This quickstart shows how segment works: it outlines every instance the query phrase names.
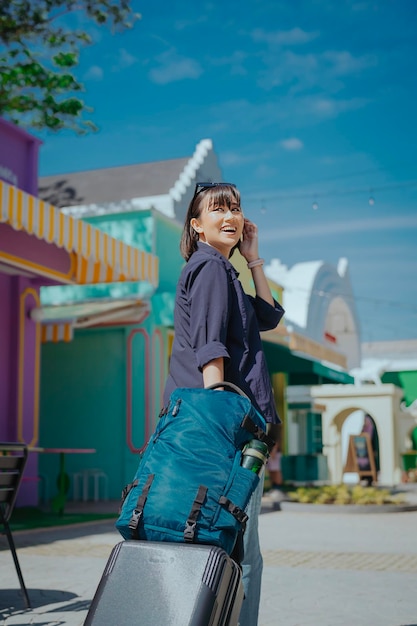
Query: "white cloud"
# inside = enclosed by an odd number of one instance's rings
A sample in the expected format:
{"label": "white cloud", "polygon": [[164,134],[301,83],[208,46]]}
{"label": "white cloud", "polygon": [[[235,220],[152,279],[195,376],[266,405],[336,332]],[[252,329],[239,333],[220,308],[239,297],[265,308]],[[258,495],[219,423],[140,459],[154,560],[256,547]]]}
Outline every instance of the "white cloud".
{"label": "white cloud", "polygon": [[87,71],[84,76],[85,81],[86,80],[93,80],[100,81],[103,79],[104,73],[103,69],[96,65],[92,65]]}
{"label": "white cloud", "polygon": [[214,66],[230,66],[230,74],[235,75],[246,76],[248,73],[244,65],[244,63],[249,56],[246,52],[239,50],[235,50],[231,56],[218,58],[210,60]]}
{"label": "white cloud", "polygon": [[317,224],[308,224],[291,227],[277,227],[275,230],[270,228],[261,235],[262,239],[266,241],[296,239],[306,237],[310,238],[316,235],[320,236],[333,235],[341,233],[344,234],[348,232],[385,231],[412,229],[417,228],[417,215],[405,215],[397,216],[379,217],[336,222],[328,222]]}
{"label": "white cloud", "polygon": [[303,142],[299,139],[295,137],[293,137],[281,141],[280,144],[285,150],[290,151],[297,151],[303,148],[304,146]]}
{"label": "white cloud", "polygon": [[156,57],[156,61],[158,66],[149,71],[149,76],[152,81],[158,84],[165,84],[186,79],[196,79],[203,73],[203,69],[198,62],[191,58],[184,57],[177,54],[175,50],[171,49]]}
{"label": "white cloud", "polygon": [[329,71],[332,75],[341,76],[353,73],[357,73],[369,68],[375,67],[378,62],[376,55],[371,55],[371,54],[355,57],[348,51],[325,51],[321,56],[321,61],[328,66]]}
{"label": "white cloud", "polygon": [[208,118],[210,122],[207,126],[207,132],[212,133],[222,130],[226,131],[233,128],[234,132],[246,132],[249,127],[252,133],[257,133],[266,128],[271,128],[279,124],[283,129],[288,121],[293,124],[296,119],[298,127],[305,127],[322,120],[335,118],[339,115],[348,111],[357,110],[367,105],[370,101],[363,98],[342,99],[320,96],[298,96],[286,95],[280,98],[268,98],[259,103],[250,102],[244,99],[231,100],[222,102],[211,106],[208,112]]}
{"label": "white cloud", "polygon": [[117,68],[120,69],[126,68],[131,66],[138,62],[138,59],[133,55],[129,53],[126,49],[122,48],[118,50],[118,55]]}
{"label": "white cloud", "polygon": [[241,165],[253,162],[253,154],[247,154],[245,155],[238,151],[226,151],[221,154],[221,159],[222,163],[226,166],[234,166]]}
{"label": "white cloud", "polygon": [[344,112],[359,109],[367,105],[370,101],[370,100],[363,98],[340,99],[319,97],[317,98],[306,99],[305,102],[308,106],[310,112],[319,116],[328,118],[335,117]]}
{"label": "white cloud", "polygon": [[305,44],[319,37],[320,33],[317,31],[308,32],[303,30],[298,27],[285,31],[266,31],[260,28],[254,30],[251,34],[253,41],[258,42],[266,41],[269,45],[282,46],[287,46]]}
{"label": "white cloud", "polygon": [[269,46],[260,52],[263,67],[259,74],[258,84],[263,88],[268,90],[281,85],[288,85],[293,93],[319,88],[332,93],[339,91],[344,87],[343,78],[350,75],[358,75],[367,70],[376,66],[378,62],[376,55],[355,56],[346,50],[329,50],[320,53],[310,52],[303,54],[288,50],[278,49],[274,46]]}

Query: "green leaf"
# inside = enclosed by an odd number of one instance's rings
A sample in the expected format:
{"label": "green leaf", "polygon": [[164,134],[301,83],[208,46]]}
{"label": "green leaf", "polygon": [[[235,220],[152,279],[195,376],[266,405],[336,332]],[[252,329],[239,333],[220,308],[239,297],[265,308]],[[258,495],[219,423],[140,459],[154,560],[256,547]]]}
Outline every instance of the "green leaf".
{"label": "green leaf", "polygon": [[72,30],[60,18],[72,12],[84,12],[84,17],[95,23],[116,30],[130,28],[141,16],[132,11],[130,0],[25,0],[0,1],[0,79],[0,113],[15,122],[33,128],[47,128],[56,132],[64,128],[69,128],[79,134],[98,130],[92,121],[82,119],[83,115],[91,111],[87,104],[73,96],[84,88],[75,75],[68,72],[69,67],[75,73],[79,62],[80,48],[92,43],[91,36],[83,30]]}

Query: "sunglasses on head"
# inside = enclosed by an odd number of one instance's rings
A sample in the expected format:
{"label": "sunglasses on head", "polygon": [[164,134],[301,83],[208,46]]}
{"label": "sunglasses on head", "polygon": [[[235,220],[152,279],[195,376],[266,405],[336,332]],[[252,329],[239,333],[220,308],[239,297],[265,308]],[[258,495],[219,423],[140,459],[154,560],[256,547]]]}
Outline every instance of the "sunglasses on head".
{"label": "sunglasses on head", "polygon": [[202,191],[212,188],[217,187],[221,187],[225,186],[232,187],[236,188],[236,185],[231,183],[221,182],[197,182],[195,188],[194,197],[197,195]]}

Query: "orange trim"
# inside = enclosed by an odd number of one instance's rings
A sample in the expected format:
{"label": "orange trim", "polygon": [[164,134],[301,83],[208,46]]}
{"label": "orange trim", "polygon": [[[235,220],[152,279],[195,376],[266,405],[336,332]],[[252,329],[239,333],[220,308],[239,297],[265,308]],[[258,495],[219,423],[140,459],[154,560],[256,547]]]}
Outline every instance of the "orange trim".
{"label": "orange trim", "polygon": [[[32,288],[26,288],[20,295],[19,318],[19,352],[18,375],[18,404],[17,429],[18,441],[25,442],[24,438],[23,409],[24,381],[25,347],[25,322],[28,320],[25,312],[25,301],[28,296],[32,296],[38,308],[40,305],[40,299],[36,290]],[[33,411],[33,435],[32,440],[27,444],[31,446],[37,442],[39,435],[39,392],[40,370],[40,341],[41,337],[40,324],[32,321],[36,326],[35,337],[34,378],[33,382],[34,386]]]}
{"label": "orange trim", "polygon": [[55,211],[51,210],[51,207],[49,207],[49,231],[47,239],[50,243],[51,242],[53,241],[55,226]]}
{"label": "orange trim", "polygon": [[[45,203],[42,201],[40,201],[39,204],[38,216],[39,230],[38,235],[40,238],[44,238],[44,227],[45,207]],[[35,227],[36,229],[36,224]]]}
{"label": "orange trim", "polygon": [[8,194],[8,216],[9,222],[13,222],[13,215],[14,199],[14,195],[15,191],[13,187],[9,187]]}
{"label": "orange trim", "polygon": [[72,339],[72,326],[69,324],[65,324],[64,329],[64,341],[66,342],[70,342]]}
{"label": "orange trim", "polygon": [[94,264],[93,273],[93,283],[98,283],[100,279],[100,263],[96,263]]}
{"label": "orange trim", "polygon": [[68,223],[68,247],[72,249],[73,245],[74,225],[74,220],[72,219],[70,219]]}
{"label": "orange trim", "polygon": [[64,214],[61,213],[59,214],[58,229],[59,227],[58,244],[61,248],[62,247],[64,243],[65,225],[65,218]]}
{"label": "orange trim", "polygon": [[56,278],[64,282],[74,282],[72,263],[68,273],[66,274],[59,272],[45,266],[40,265],[2,251],[0,251],[0,259],[18,266],[22,269],[42,275],[51,278]]}
{"label": "orange trim", "polygon": [[16,221],[17,227],[20,231],[22,229],[22,225],[23,201],[23,197],[21,192],[19,191],[17,194],[17,210]]}
{"label": "orange trim", "polygon": [[28,213],[29,211],[28,218],[28,234],[32,234],[34,229],[33,225],[34,217],[34,197],[29,195],[28,200]]}
{"label": "orange trim", "polygon": [[82,228],[83,224],[82,220],[78,220],[77,228],[78,232],[77,237],[77,249],[79,252],[82,248]]}
{"label": "orange trim", "polygon": [[87,258],[90,258],[91,254],[92,240],[92,229],[90,225],[88,224],[86,229],[87,243],[87,250],[86,254]]}
{"label": "orange trim", "polygon": [[105,264],[108,265],[108,242],[109,238],[107,234],[104,234],[103,241],[103,259]]}

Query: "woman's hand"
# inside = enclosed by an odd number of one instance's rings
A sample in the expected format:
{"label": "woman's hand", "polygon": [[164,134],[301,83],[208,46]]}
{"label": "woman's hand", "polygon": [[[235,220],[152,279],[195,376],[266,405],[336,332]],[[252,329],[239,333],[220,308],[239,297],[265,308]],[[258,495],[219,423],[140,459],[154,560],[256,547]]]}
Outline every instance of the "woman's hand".
{"label": "woman's hand", "polygon": [[259,258],[258,245],[258,229],[256,225],[245,217],[244,222],[242,237],[239,247],[240,252],[247,262],[255,260]]}

